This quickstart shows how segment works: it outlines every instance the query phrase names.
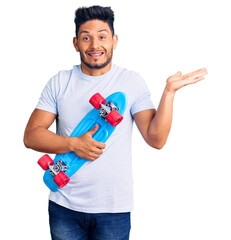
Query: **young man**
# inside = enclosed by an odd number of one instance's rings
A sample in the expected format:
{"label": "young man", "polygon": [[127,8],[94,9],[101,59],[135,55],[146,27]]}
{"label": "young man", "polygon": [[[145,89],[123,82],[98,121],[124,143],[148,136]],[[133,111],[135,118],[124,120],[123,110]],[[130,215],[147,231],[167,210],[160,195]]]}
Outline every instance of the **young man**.
{"label": "young man", "polygon": [[[89,160],[77,173],[73,175],[70,182],[62,189],[54,193],[50,192],[49,210],[51,234],[53,239],[85,239],[116,240],[129,239],[130,225],[130,213],[133,208],[133,188],[131,166],[131,146],[132,126],[134,120],[146,143],[155,148],[161,149],[166,141],[171,127],[174,95],[176,91],[186,85],[201,81],[207,73],[207,69],[201,69],[185,75],[179,72],[168,78],[158,109],[155,109],[150,99],[150,94],[143,80],[137,73],[124,69],[112,64],[113,51],[116,47],[118,38],[113,29],[114,12],[108,7],[93,6],[88,8],[80,8],[76,10],[75,22],[76,26],[76,36],[73,40],[74,47],[81,57],[81,64],[68,71],[61,71],[50,80],[42,92],[39,102],[30,118],[25,131],[24,144],[29,148],[42,152],[59,154],[72,151],[82,158]],[[128,106],[125,112],[123,120],[105,144],[94,140],[91,136],[98,130],[98,125],[88,132],[79,137],[68,137],[75,127],[91,108],[87,100],[97,91],[106,97],[115,91],[123,91],[128,97]],[[48,130],[55,119],[57,123],[57,134]]]}

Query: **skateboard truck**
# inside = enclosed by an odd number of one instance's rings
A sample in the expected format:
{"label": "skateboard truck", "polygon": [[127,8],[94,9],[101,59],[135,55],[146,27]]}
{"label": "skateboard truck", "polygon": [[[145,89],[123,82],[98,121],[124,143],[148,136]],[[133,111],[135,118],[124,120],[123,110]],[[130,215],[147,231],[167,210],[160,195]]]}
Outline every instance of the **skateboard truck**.
{"label": "skateboard truck", "polygon": [[54,182],[61,188],[65,186],[70,180],[70,179],[65,173],[65,172],[68,168],[66,164],[61,160],[59,160],[55,165],[54,162],[47,153],[45,155],[41,157],[38,161],[38,163],[45,171],[49,169],[50,169],[50,173],[54,176]]}
{"label": "skateboard truck", "polygon": [[102,103],[100,104],[101,106],[100,116],[104,118],[106,118],[109,113],[114,110],[117,110],[118,112],[119,108],[114,105],[110,100],[107,104],[107,105],[102,104]]}
{"label": "skateboard truck", "polygon": [[54,165],[49,165],[48,168],[50,169],[50,173],[54,176],[55,176],[60,172],[65,172],[68,168],[65,163],[61,160],[60,160]]}
{"label": "skateboard truck", "polygon": [[101,109],[100,114],[101,118],[102,117],[114,127],[116,126],[122,121],[123,117],[118,111],[119,110],[110,100],[105,106],[106,101],[98,92],[91,97],[89,101],[93,106],[94,108],[98,110]]}

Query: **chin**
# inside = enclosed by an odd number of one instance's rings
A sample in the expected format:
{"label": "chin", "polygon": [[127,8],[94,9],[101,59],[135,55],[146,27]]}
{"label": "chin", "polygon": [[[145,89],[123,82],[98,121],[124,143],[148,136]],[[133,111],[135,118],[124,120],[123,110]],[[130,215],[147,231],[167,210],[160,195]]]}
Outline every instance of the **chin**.
{"label": "chin", "polygon": [[91,63],[86,61],[82,59],[82,61],[88,68],[93,69],[101,69],[105,67],[109,64],[111,63],[111,58],[107,59],[105,62],[101,63],[103,62],[99,63],[101,62],[95,62]]}
{"label": "chin", "polygon": [[107,65],[111,63],[113,54],[113,52],[111,49],[111,54],[103,54],[103,58],[101,59],[96,60],[90,59],[89,60],[88,56],[84,56],[84,54],[80,51],[81,62],[85,64],[89,69],[102,69],[107,66]]}

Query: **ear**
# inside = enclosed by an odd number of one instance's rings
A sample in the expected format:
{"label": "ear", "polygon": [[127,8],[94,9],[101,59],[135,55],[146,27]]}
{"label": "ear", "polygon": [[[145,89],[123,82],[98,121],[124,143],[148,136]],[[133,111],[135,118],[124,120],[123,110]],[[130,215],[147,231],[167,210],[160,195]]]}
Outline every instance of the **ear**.
{"label": "ear", "polygon": [[114,35],[113,38],[113,50],[115,50],[118,42],[118,35]]}
{"label": "ear", "polygon": [[77,52],[79,52],[78,41],[78,40],[75,36],[73,39],[73,44]]}

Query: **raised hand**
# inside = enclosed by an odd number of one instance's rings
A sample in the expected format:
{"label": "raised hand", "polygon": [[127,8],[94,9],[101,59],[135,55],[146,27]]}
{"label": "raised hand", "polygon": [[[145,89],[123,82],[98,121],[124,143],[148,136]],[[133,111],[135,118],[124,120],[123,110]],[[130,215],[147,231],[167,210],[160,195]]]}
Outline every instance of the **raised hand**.
{"label": "raised hand", "polygon": [[204,76],[208,73],[206,68],[203,68],[190,73],[184,75],[179,71],[175,74],[171,76],[167,79],[166,88],[168,91],[174,93],[179,89],[187,85],[192,84],[193,84],[206,78]]}

